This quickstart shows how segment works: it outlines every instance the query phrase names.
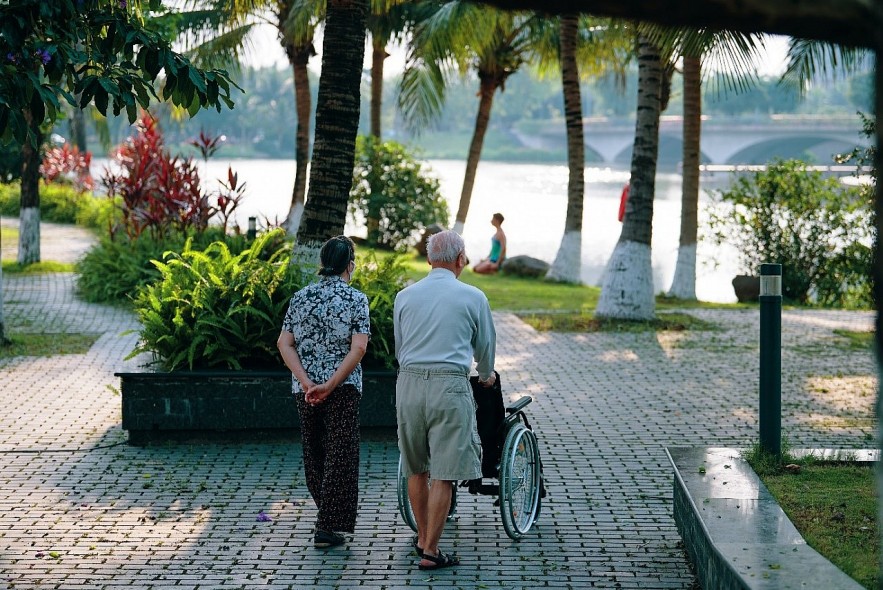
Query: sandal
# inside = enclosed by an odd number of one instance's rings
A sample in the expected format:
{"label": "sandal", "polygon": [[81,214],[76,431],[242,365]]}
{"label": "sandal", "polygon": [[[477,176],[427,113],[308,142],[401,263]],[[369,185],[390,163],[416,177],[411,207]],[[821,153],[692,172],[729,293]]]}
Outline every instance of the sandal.
{"label": "sandal", "polygon": [[424,553],[422,556],[423,559],[433,562],[434,565],[426,566],[421,564],[417,565],[420,570],[435,570],[459,565],[460,561],[456,555],[451,554],[447,554],[441,551],[440,550],[437,556]]}
{"label": "sandal", "polygon": [[419,547],[418,542],[419,536],[415,534],[413,537],[411,542],[415,555],[422,558],[423,552],[422,547]]}

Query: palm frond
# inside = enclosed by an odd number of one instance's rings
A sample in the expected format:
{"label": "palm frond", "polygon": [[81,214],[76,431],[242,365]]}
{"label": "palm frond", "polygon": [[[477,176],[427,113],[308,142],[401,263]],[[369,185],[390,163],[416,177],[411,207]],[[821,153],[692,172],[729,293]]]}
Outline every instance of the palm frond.
{"label": "palm frond", "polygon": [[194,63],[202,67],[238,69],[241,56],[251,48],[250,34],[257,25],[251,24],[215,35],[192,49],[189,53]]}
{"label": "palm frond", "polygon": [[788,53],[788,65],[780,81],[783,84],[796,86],[802,94],[808,86],[818,76],[831,76],[835,78],[839,75],[844,76],[862,71],[872,63],[873,53],[866,48],[848,47],[812,40],[791,38],[789,42]]}
{"label": "palm frond", "polygon": [[683,56],[701,57],[703,64],[703,79],[713,85],[712,91],[719,91],[716,85],[727,91],[742,92],[751,88],[757,82],[756,63],[761,59],[766,36],[762,34],[746,33],[724,30],[664,27],[651,24],[640,24],[641,31],[658,46],[664,59],[674,61]]}
{"label": "palm frond", "polygon": [[316,29],[325,18],[326,0],[296,0],[283,21],[281,31],[285,38],[298,45],[312,42]]}
{"label": "palm frond", "polygon": [[447,77],[443,69],[437,61],[428,61],[420,59],[414,59],[410,61],[402,76],[398,97],[398,106],[406,125],[411,131],[418,133],[424,128],[430,125],[440,114],[444,105]]}

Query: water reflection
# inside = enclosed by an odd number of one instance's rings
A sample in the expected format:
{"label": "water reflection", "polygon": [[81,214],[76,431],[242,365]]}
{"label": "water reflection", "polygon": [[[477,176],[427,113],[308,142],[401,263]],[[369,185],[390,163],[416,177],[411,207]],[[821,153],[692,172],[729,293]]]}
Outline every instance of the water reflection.
{"label": "water reflection", "polygon": [[[525,254],[550,262],[554,260],[564,231],[567,197],[567,167],[559,165],[481,162],[477,173],[464,235],[470,257],[475,261],[487,254],[493,229],[489,222],[496,211],[504,213],[509,256]],[[620,235],[622,225],[617,219],[621,190],[629,178],[628,168],[586,168],[581,277],[586,284],[598,285],[607,261]],[[206,165],[200,162],[201,176],[209,181],[225,178],[228,164],[247,185],[246,196],[236,214],[235,219],[244,230],[250,215],[259,219],[284,220],[289,208],[295,172],[294,161],[229,159],[218,156]],[[657,177],[652,243],[654,287],[657,292],[668,290],[674,273],[680,228],[681,175],[675,173],[660,173]],[[736,253],[727,250],[716,252],[721,266],[714,267],[712,246],[700,243],[697,255],[697,296],[704,301],[731,302],[735,299],[730,281],[736,273]],[[450,205],[452,222],[458,205],[465,167],[465,161],[431,160],[428,164],[440,181],[442,192]],[[700,202],[700,225],[702,220],[702,203],[707,201],[706,190],[726,186],[727,175],[715,174],[702,178]],[[96,159],[93,170],[97,175],[108,162]],[[346,232],[357,235],[365,233],[363,228],[347,226]]]}

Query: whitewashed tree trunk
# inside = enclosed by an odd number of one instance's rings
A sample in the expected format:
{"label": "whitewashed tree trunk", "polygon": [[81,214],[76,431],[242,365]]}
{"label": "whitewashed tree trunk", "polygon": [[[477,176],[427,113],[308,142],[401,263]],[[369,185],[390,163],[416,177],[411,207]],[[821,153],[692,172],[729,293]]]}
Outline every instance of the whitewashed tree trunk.
{"label": "whitewashed tree trunk", "polygon": [[317,242],[306,244],[296,243],[293,246],[291,264],[300,268],[301,272],[301,276],[304,281],[309,281],[315,278],[320,262],[320,252],[323,244]]}
{"label": "whitewashed tree trunk", "polygon": [[698,230],[699,170],[701,159],[700,147],[701,139],[701,57],[686,54],[683,58],[683,105],[684,111],[682,169],[682,200],[678,257],[673,282],[667,295],[687,300],[695,300],[696,264],[696,249]]}
{"label": "whitewashed tree trunk", "polygon": [[601,318],[635,320],[649,320],[655,318],[655,302],[651,260],[652,219],[658,151],[658,133],[660,114],[660,100],[663,76],[658,49],[643,35],[638,35],[638,94],[635,141],[632,155],[630,189],[621,235],[606,268],[595,316]]}
{"label": "whitewashed tree trunk", "polygon": [[697,249],[696,243],[691,245],[683,245],[679,247],[675,272],[670,289],[667,294],[668,296],[686,300],[696,300],[696,294],[695,289]]}
{"label": "whitewashed tree trunk", "polygon": [[560,33],[559,41],[563,97],[565,112],[568,160],[568,201],[564,234],[554,262],[547,274],[548,279],[564,282],[579,283],[581,266],[581,238],[585,184],[585,152],[578,65],[576,57],[578,40],[579,17],[575,14],[562,15],[559,23]]}
{"label": "whitewashed tree trunk", "polygon": [[38,262],[40,261],[40,212],[39,207],[28,207],[20,209],[20,215],[19,244],[17,262],[22,266]]}
{"label": "whitewashed tree trunk", "polygon": [[462,235],[464,230],[464,222],[459,220],[458,220],[454,222],[453,231],[460,235]]}
{"label": "whitewashed tree trunk", "polygon": [[596,316],[613,319],[636,320],[652,320],[655,316],[655,302],[651,260],[651,249],[649,245],[636,242],[621,240],[617,244],[606,267],[601,293],[595,312]]}
{"label": "whitewashed tree trunk", "polygon": [[564,234],[555,259],[551,267],[546,276],[546,278],[554,281],[572,283],[580,283],[581,279],[580,275],[581,267],[581,232],[577,231],[572,231]]}

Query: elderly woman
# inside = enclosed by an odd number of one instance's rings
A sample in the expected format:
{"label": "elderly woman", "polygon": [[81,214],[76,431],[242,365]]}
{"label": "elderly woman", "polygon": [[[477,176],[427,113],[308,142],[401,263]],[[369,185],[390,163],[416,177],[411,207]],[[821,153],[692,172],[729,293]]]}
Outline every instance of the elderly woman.
{"label": "elderly woman", "polygon": [[359,467],[359,407],[362,385],[361,359],[365,353],[370,333],[368,297],[348,284],[355,267],[353,242],[343,235],[327,240],[320,252],[321,280],[298,291],[292,296],[277,344],[285,365],[292,371],[292,388],[297,404],[302,430],[304,464],[308,489],[318,508],[318,514],[314,537],[315,548],[327,548],[342,545],[347,540],[341,533],[354,531],[357,512]]}

